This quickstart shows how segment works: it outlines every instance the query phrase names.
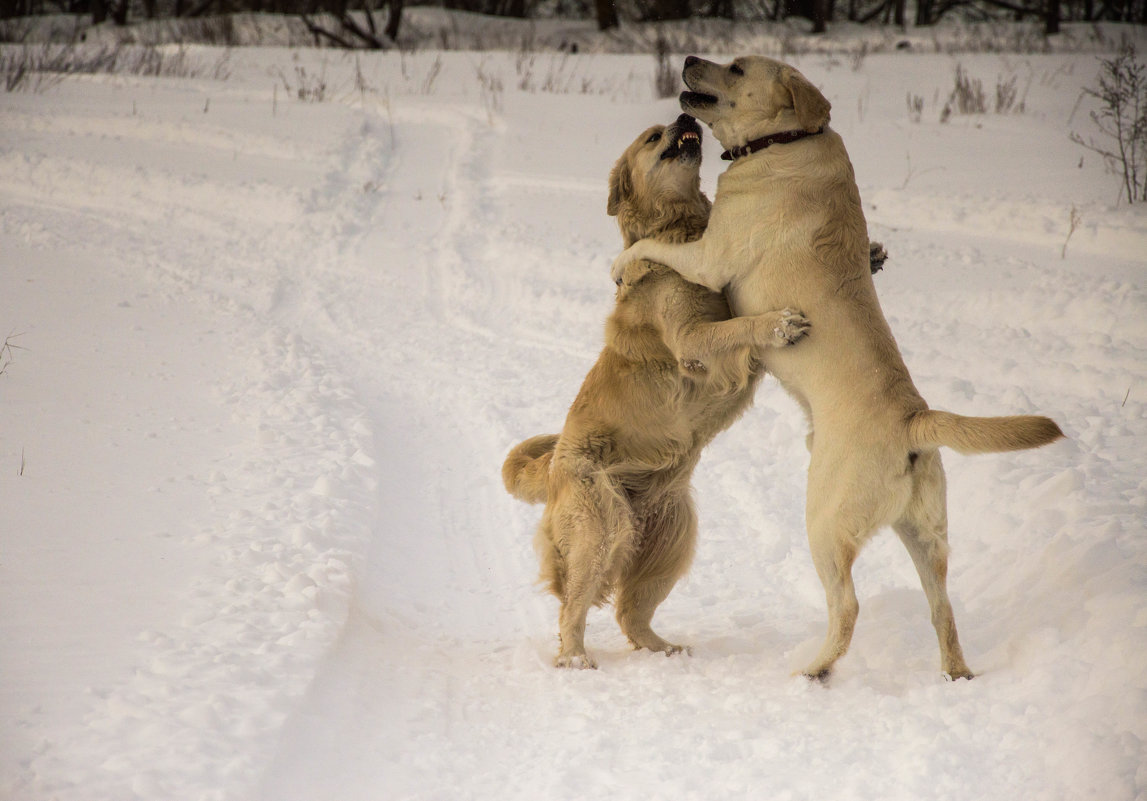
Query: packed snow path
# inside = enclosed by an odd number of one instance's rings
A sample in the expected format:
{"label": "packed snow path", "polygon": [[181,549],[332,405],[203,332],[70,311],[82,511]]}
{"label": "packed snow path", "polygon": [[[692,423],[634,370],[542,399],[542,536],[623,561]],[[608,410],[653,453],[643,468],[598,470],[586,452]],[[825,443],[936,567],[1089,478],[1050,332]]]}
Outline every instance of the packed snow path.
{"label": "packed snow path", "polygon": [[[1046,412],[1062,424],[1070,440],[1037,452],[970,458],[947,455],[952,539],[951,596],[975,682],[944,682],[923,595],[909,558],[894,537],[878,537],[855,570],[862,611],[852,649],[826,688],[791,676],[820,642],[826,613],[803,533],[804,423],[792,402],[766,380],[753,410],[706,453],[695,479],[702,534],[695,568],[658,612],[658,629],[693,646],[692,658],[631,652],[606,609],[591,615],[587,640],[599,671],[555,671],[556,601],[539,593],[530,538],[540,511],[506,497],[498,473],[504,452],[521,437],[556,430],[597,350],[612,298],[607,269],[620,241],[604,210],[608,167],[640,129],[677,114],[674,101],[649,101],[651,58],[537,59],[527,81],[521,57],[474,54],[360,57],[255,50],[232,53],[229,80],[72,79],[41,93],[0,95],[0,334],[22,332],[0,384],[0,505],[6,516],[0,555],[0,794],[15,799],[566,799],[606,793],[616,798],[1142,798],[1147,791],[1147,480],[1147,297],[1147,220],[1139,209],[1113,208],[1116,181],[1066,138],[1087,123],[1075,100],[1094,74],[1093,56],[961,59],[985,84],[1011,71],[1028,81],[1024,114],[910,121],[904,96],[944,97],[956,65],[951,57],[869,57],[857,71],[824,56],[798,62],[834,103],[833,123],[851,150],[872,232],[893,254],[877,289],[919,388],[932,405],[972,414]],[[282,89],[322,75],[327,101],[302,103]],[[721,166],[707,140],[706,187]],[[1068,238],[1073,207],[1084,221]]]}

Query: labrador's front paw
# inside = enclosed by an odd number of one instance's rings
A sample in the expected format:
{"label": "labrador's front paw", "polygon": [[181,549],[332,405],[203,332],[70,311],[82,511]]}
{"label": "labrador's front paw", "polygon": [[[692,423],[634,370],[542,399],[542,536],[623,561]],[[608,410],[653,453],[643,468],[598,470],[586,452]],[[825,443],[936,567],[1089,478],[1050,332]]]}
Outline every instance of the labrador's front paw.
{"label": "labrador's front paw", "polygon": [[632,259],[628,258],[628,249],[617,256],[613,262],[611,269],[611,279],[618,287],[622,284],[627,266],[631,263]]}
{"label": "labrador's front paw", "polygon": [[619,286],[632,287],[639,283],[643,278],[651,272],[652,268],[651,263],[643,260],[635,260],[629,262],[623,271],[621,280],[617,282]]}
{"label": "labrador's front paw", "polygon": [[870,242],[870,250],[869,254],[870,264],[870,272],[873,274],[883,269],[883,265],[888,258],[888,253],[882,243],[878,242]]}

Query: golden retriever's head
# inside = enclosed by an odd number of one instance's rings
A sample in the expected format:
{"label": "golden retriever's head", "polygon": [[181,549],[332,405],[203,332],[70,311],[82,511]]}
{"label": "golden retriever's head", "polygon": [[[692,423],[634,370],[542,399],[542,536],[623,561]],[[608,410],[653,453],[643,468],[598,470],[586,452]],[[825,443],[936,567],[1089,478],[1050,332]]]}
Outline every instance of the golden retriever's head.
{"label": "golden retriever's head", "polygon": [[710,126],[716,138],[727,148],[739,147],[751,140],[784,131],[818,131],[829,121],[830,103],[800,72],[786,64],[761,56],[745,56],[723,66],[690,55],[685,62],[682,79],[690,89],[679,96],[682,109]]}
{"label": "golden retriever's head", "polygon": [[607,212],[617,217],[627,246],[641,238],[661,233],[674,226],[683,229],[698,215],[703,216],[702,227],[707,219],[710,203],[700,189],[701,129],[692,117],[682,113],[673,124],[652,126],[637,137],[617,161],[610,174]]}

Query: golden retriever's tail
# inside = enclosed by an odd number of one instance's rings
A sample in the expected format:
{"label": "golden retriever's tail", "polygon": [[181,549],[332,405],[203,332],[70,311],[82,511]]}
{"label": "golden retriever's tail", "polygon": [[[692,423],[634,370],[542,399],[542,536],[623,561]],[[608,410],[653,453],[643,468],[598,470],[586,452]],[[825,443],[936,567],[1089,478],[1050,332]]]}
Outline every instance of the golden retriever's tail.
{"label": "golden retriever's tail", "polygon": [[503,482],[507,491],[517,499],[530,503],[544,503],[547,499],[547,477],[552,461],[554,449],[558,440],[558,435],[550,434],[531,437],[515,446],[506,457],[502,469]]}
{"label": "golden retriever's tail", "polygon": [[993,417],[970,417],[937,410],[924,410],[911,415],[908,425],[909,438],[912,448],[931,449],[946,446],[965,454],[1011,451],[1038,447],[1062,438],[1064,434],[1054,421],[1044,416],[1028,415]]}

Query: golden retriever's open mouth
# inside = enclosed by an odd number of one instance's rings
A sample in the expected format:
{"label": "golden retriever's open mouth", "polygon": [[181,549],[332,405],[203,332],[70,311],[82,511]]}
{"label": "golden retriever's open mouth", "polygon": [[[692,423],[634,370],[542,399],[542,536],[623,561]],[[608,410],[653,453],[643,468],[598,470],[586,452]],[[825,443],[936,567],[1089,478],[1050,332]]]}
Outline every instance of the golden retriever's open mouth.
{"label": "golden retriever's open mouth", "polygon": [[701,145],[702,133],[697,121],[687,114],[681,114],[675,122],[666,128],[664,137],[670,144],[661,154],[660,159],[665,160],[681,158],[687,160],[699,160],[701,156]]}

